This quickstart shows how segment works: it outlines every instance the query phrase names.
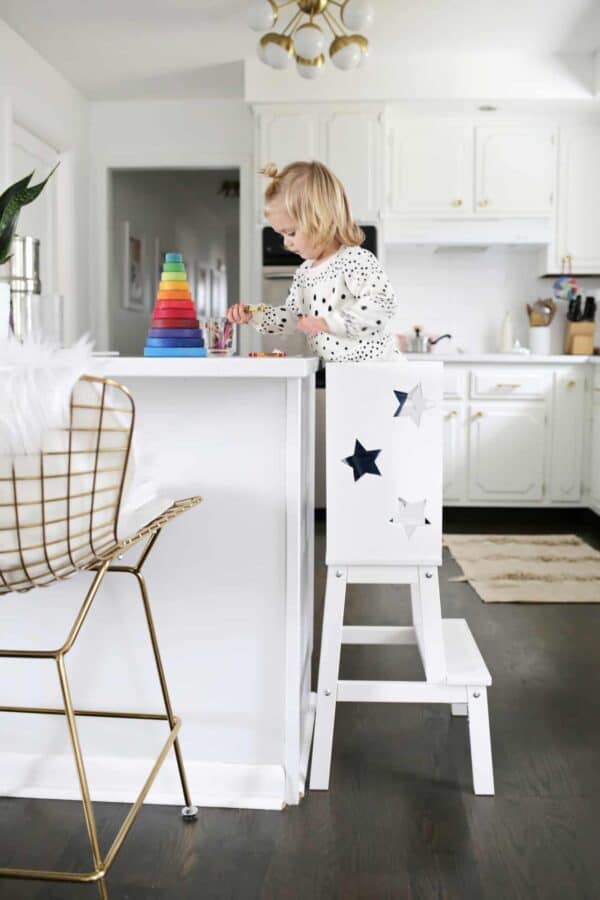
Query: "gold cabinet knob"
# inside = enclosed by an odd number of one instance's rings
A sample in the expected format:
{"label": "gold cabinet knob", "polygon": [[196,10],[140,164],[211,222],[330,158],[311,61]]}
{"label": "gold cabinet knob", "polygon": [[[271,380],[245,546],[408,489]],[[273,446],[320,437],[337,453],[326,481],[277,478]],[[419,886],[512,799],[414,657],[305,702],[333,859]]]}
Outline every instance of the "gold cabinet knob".
{"label": "gold cabinet knob", "polygon": [[450,419],[458,416],[458,411],[456,410],[452,410],[447,413],[446,418]]}
{"label": "gold cabinet knob", "polygon": [[575,387],[576,385],[576,381],[574,380],[569,380],[568,382],[567,380],[566,387],[569,389],[571,389]]}
{"label": "gold cabinet knob", "polygon": [[474,418],[476,419],[480,419],[484,417],[484,413],[482,411],[478,411],[474,414]]}
{"label": "gold cabinet knob", "polygon": [[462,206],[463,202],[462,199],[458,199],[458,198],[452,201],[452,206],[454,207],[458,207]]}
{"label": "gold cabinet knob", "polygon": [[487,207],[489,204],[489,200],[487,199],[481,199],[478,205],[481,207]]}

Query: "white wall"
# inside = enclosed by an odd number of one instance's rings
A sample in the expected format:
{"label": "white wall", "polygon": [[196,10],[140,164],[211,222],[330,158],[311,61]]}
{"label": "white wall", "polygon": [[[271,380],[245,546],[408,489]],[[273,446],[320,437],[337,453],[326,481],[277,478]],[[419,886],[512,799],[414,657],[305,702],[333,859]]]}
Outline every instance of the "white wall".
{"label": "white wall", "polygon": [[[201,171],[188,170],[174,171],[169,170],[115,171],[112,175],[112,206],[111,229],[112,257],[109,279],[110,330],[109,345],[124,355],[139,355],[143,349],[151,311],[154,305],[159,261],[155,246],[158,238],[161,253],[172,251],[182,253],[193,293],[194,266],[199,265],[207,268],[231,262],[235,288],[230,289],[231,300],[237,299],[239,279],[239,201],[217,195],[223,179],[238,178],[238,171],[216,169]],[[143,311],[123,309],[124,259],[124,221],[130,222],[132,233],[143,239],[147,259],[144,265],[145,291],[148,306]]]}
{"label": "white wall", "polygon": [[91,192],[92,216],[90,242],[94,250],[91,261],[91,271],[95,316],[94,331],[99,349],[110,349],[109,322],[108,316],[110,287],[107,275],[109,256],[109,174],[111,169],[128,168],[170,169],[239,168],[241,185],[240,212],[242,239],[240,249],[240,277],[243,284],[255,283],[257,274],[253,272],[251,258],[253,233],[252,224],[252,122],[250,108],[241,101],[174,100],[146,102],[101,102],[93,104],[91,110]]}
{"label": "white wall", "polygon": [[[395,333],[411,332],[414,325],[422,325],[427,334],[435,336],[448,332],[454,336],[452,342],[442,341],[439,351],[446,352],[461,348],[473,353],[498,351],[499,334],[506,311],[511,313],[516,338],[526,347],[528,342],[528,327],[525,305],[538,299],[552,297],[553,278],[538,278],[536,274],[539,266],[538,251],[534,249],[491,248],[481,253],[471,253],[463,250],[451,253],[433,253],[431,249],[402,249],[387,246],[385,257],[385,268],[392,281],[400,303],[400,310],[393,323]],[[552,325],[552,353],[561,353],[566,307],[562,302]],[[578,278],[582,296],[600,288],[600,279]]]}
{"label": "white wall", "polygon": [[14,123],[20,125],[55,149],[60,154],[61,164],[55,176],[57,183],[57,231],[58,237],[56,266],[58,291],[65,296],[65,340],[70,341],[89,327],[88,260],[87,228],[88,214],[88,147],[89,105],[86,99],[16,33],[0,20],[0,189],[4,188],[15,179],[12,162],[12,135]]}

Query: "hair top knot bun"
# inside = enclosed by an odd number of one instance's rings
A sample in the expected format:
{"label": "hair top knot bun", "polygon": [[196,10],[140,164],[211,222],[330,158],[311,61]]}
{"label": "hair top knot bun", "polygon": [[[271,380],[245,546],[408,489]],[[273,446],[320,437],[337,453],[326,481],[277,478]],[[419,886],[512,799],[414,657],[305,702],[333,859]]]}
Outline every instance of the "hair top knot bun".
{"label": "hair top knot bun", "polygon": [[280,176],[279,175],[277,166],[272,162],[266,164],[261,170],[260,168],[260,173],[273,180],[277,180]]}

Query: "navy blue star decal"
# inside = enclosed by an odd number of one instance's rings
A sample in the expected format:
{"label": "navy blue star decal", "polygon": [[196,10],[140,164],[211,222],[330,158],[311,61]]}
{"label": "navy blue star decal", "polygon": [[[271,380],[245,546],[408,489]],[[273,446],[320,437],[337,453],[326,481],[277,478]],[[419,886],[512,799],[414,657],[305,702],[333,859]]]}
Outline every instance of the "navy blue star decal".
{"label": "navy blue star decal", "polygon": [[366,450],[358,440],[355,440],[355,446],[353,455],[343,459],[342,461],[353,469],[354,479],[355,483],[363,474],[371,474],[381,476],[381,473],[378,468],[375,461],[381,450]]}
{"label": "navy blue star decal", "polygon": [[398,408],[394,414],[394,418],[395,417],[399,416],[401,412],[408,397],[408,392],[394,390],[394,394],[395,394],[399,404]]}

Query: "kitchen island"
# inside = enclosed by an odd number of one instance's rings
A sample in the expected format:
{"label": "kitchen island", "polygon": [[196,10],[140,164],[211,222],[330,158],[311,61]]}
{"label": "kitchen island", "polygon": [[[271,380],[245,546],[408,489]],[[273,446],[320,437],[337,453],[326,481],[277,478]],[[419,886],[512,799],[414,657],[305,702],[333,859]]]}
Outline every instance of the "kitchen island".
{"label": "kitchen island", "polygon": [[[151,456],[160,491],[171,499],[201,494],[205,501],[166,527],[147,565],[146,574],[174,708],[182,720],[181,741],[194,803],[201,805],[278,809],[298,802],[303,794],[314,712],[310,687],[313,620],[314,519],[314,358],[262,359],[225,358],[189,359],[98,358],[95,372],[118,380],[132,392],[136,407],[135,443]],[[160,696],[135,582],[110,575],[68,661],[76,706],[161,711]],[[75,798],[78,794],[64,723],[58,717],[18,719],[9,714],[0,718],[0,790],[4,795]],[[163,728],[155,722],[80,721],[80,730],[94,799],[133,801],[152,764],[151,752],[163,744]],[[90,578],[85,574],[46,589],[4,597],[0,612],[0,627],[5,645],[29,647],[59,640]],[[5,703],[58,705],[58,685],[50,664],[41,662],[38,677],[17,668],[19,661],[3,662]],[[148,801],[182,804],[175,763],[170,759],[159,774]]]}

